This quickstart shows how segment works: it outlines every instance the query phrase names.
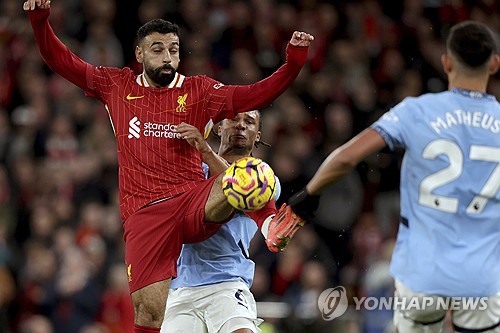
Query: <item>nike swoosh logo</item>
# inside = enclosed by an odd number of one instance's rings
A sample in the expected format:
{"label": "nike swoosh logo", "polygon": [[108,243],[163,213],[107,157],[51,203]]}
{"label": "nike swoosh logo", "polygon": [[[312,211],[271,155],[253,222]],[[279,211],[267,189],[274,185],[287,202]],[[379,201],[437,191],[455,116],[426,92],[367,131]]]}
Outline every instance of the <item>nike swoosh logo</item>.
{"label": "nike swoosh logo", "polygon": [[131,96],[130,92],[126,97],[126,99],[130,101],[131,100],[139,99],[144,97],[144,95],[140,96]]}

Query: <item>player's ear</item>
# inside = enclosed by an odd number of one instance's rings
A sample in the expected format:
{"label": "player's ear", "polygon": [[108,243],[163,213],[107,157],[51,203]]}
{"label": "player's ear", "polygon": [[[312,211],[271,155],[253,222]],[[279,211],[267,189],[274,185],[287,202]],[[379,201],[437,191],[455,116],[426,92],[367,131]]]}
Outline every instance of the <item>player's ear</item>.
{"label": "player's ear", "polygon": [[444,72],[447,74],[451,72],[453,66],[452,61],[452,60],[449,54],[443,54],[441,57],[441,61]]}
{"label": "player's ear", "polygon": [[142,64],[143,62],[143,56],[142,49],[138,46],[136,46],[135,50],[135,54],[137,62]]}
{"label": "player's ear", "polygon": [[259,130],[256,135],[256,140],[254,141],[259,142],[260,142],[261,134],[261,133]]}
{"label": "player's ear", "polygon": [[500,65],[500,55],[496,54],[494,54],[490,62],[489,69],[489,73],[490,75],[494,75],[499,69]]}

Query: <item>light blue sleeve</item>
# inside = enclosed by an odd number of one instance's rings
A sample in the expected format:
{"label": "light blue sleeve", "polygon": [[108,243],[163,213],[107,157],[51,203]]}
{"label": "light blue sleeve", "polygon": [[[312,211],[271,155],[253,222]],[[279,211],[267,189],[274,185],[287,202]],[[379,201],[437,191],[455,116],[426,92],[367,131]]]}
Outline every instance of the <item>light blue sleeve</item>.
{"label": "light blue sleeve", "polygon": [[411,98],[406,98],[387,112],[379,119],[371,125],[371,128],[378,132],[392,151],[397,147],[406,148],[407,144],[408,126],[412,120],[410,108],[411,102],[412,104]]}
{"label": "light blue sleeve", "polygon": [[208,164],[207,164],[203,162],[202,163],[202,169],[205,175],[206,179],[210,178],[209,177],[209,168]]}

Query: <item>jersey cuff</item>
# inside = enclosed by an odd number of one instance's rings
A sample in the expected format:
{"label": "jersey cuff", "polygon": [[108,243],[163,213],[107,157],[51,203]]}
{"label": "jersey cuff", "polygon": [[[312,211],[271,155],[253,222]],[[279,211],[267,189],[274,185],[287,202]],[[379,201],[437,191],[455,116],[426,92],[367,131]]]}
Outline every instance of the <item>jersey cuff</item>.
{"label": "jersey cuff", "polygon": [[377,132],[384,140],[389,148],[389,149],[394,150],[395,146],[394,142],[384,128],[383,128],[379,125],[374,125],[370,127]]}

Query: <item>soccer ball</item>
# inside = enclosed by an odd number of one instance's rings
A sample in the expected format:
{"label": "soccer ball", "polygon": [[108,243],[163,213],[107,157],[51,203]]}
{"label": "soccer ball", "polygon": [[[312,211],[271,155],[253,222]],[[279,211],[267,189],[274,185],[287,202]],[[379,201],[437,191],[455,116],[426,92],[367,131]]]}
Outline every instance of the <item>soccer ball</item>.
{"label": "soccer ball", "polygon": [[229,203],[236,209],[244,211],[253,211],[264,207],[275,195],[276,183],[274,172],[268,164],[257,158],[249,157],[245,157],[235,162],[226,170],[222,180],[222,189],[227,198]]}

